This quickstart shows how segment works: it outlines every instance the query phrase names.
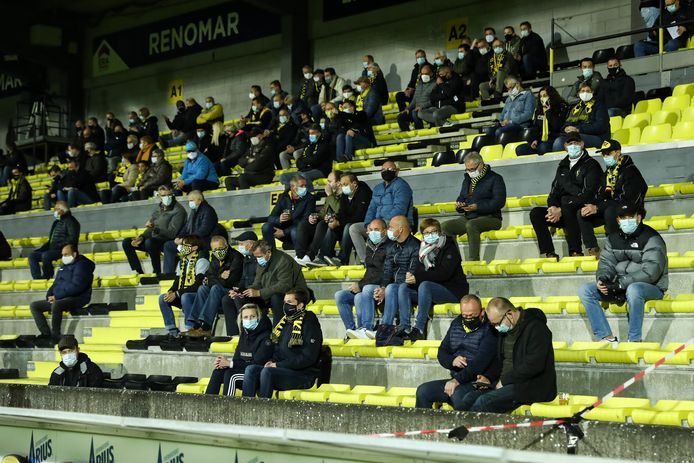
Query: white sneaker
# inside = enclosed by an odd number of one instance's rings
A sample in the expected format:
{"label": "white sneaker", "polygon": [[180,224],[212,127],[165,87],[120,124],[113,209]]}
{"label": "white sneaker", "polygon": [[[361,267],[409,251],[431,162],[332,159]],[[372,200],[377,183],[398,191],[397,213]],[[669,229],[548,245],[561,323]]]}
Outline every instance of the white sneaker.
{"label": "white sneaker", "polygon": [[367,337],[367,339],[371,339],[372,340],[376,339],[376,332],[371,330],[368,330],[364,329],[364,332]]}
{"label": "white sneaker", "polygon": [[311,260],[308,255],[305,255],[305,256],[301,258],[295,257],[295,260],[300,266],[305,267],[310,263],[311,263]]}
{"label": "white sneaker", "polygon": [[365,340],[372,339],[367,336],[366,331],[368,331],[364,328],[358,328],[360,329],[352,330],[347,330],[346,335],[351,339],[360,339]]}

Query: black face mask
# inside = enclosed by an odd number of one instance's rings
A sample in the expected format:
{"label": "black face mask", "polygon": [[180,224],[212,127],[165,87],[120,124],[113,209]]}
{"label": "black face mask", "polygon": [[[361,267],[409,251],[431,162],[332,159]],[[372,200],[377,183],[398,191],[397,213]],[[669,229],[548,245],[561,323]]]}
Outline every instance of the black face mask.
{"label": "black face mask", "polygon": [[395,171],[389,170],[384,170],[381,172],[381,176],[384,181],[389,182],[393,181],[396,178],[397,174]]}
{"label": "black face mask", "polygon": [[505,40],[507,41],[511,41],[513,39],[513,35],[511,34],[508,34],[504,35]]}
{"label": "black face mask", "polygon": [[284,303],[283,308],[284,313],[286,316],[290,317],[292,316],[298,312],[298,307],[299,306],[286,303]]}
{"label": "black face mask", "polygon": [[465,328],[470,331],[474,331],[478,329],[481,325],[483,321],[479,318],[467,319],[463,318],[462,322]]}
{"label": "black face mask", "polygon": [[616,68],[608,68],[608,73],[610,76],[614,76],[618,72],[620,68],[618,67]]}

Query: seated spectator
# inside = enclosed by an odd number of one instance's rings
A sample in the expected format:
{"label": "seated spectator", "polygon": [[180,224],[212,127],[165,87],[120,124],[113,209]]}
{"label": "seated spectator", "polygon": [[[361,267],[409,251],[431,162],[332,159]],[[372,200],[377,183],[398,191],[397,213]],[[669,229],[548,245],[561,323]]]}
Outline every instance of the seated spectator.
{"label": "seated spectator", "polygon": [[583,242],[588,251],[588,254],[599,258],[600,252],[593,228],[604,225],[606,235],[608,236],[618,231],[618,224],[617,215],[621,206],[625,204],[638,209],[643,207],[648,187],[646,182],[630,156],[621,154],[621,144],[615,140],[607,140],[597,152],[602,154],[607,169],[604,174],[600,188],[595,202],[585,205],[580,211],[578,220]]}
{"label": "seated spectator", "polygon": [[493,54],[489,60],[489,81],[481,83],[479,87],[482,100],[488,100],[492,98],[500,99],[505,88],[504,83],[508,76],[519,76],[518,67],[518,62],[510,53],[505,50],[503,42],[495,38],[492,44]]}
{"label": "seated spectator", "polygon": [[98,388],[102,386],[103,382],[103,371],[91,360],[87,354],[80,352],[77,340],[73,335],[67,335],[61,337],[58,343],[58,348],[61,358],[59,366],[52,373],[48,385],[52,386],[75,387],[89,387]]}
{"label": "seated spectator", "polygon": [[589,85],[585,83],[581,88],[580,95],[580,101],[572,106],[569,111],[566,121],[562,130],[563,134],[556,138],[553,147],[553,151],[561,151],[568,136],[573,133],[578,134],[583,141],[586,147],[598,148],[602,145],[603,141],[610,138],[610,122],[606,107],[602,98],[596,98]]}
{"label": "seated spectator", "polygon": [[576,134],[571,134],[566,138],[565,147],[568,155],[560,161],[547,201],[547,207],[534,207],[530,213],[530,219],[536,234],[541,256],[559,260],[559,256],[555,252],[554,246],[549,228],[563,228],[568,246],[569,256],[582,256],[581,235],[578,222],[578,215],[583,207],[589,204],[594,204],[599,189],[602,176],[602,170],[598,162],[592,158],[584,148],[584,141]]}
{"label": "seated spectator", "polygon": [[389,99],[389,94],[386,80],[378,64],[376,63],[370,63],[367,69],[367,76],[364,78],[369,80],[370,86],[378,97],[379,106],[387,104]]}
{"label": "seated spectator", "polygon": [[0,169],[0,186],[7,186],[7,181],[12,175],[12,170],[14,167],[18,167],[21,172],[28,172],[27,160],[23,153],[18,150],[15,143],[8,143],[6,147],[6,154],[4,157],[4,163]]}
{"label": "seated spectator", "polygon": [[521,38],[517,35],[516,35],[514,27],[509,25],[504,28],[504,49],[517,61],[521,61],[521,56],[520,52],[521,46]]}
{"label": "seated spectator", "polygon": [[[382,278],[387,251],[395,244],[386,235],[386,223],[381,219],[375,219],[368,225],[367,232],[368,236],[366,257],[364,262],[365,272],[361,280],[354,282],[348,290],[341,290],[335,293],[335,298],[340,316],[345,326],[347,337],[353,339],[375,339],[374,324],[374,319],[376,304],[374,293],[382,284]],[[352,313],[352,305],[356,310],[357,322],[356,326]]]}
{"label": "seated spectator", "polygon": [[273,136],[274,136],[277,161],[276,164],[280,168],[279,157],[280,153],[286,151],[288,146],[292,144],[296,137],[298,128],[289,115],[289,111],[285,106],[278,111],[278,122],[275,128]]}
{"label": "seated spectator", "polygon": [[[665,0],[663,5],[664,7],[661,13],[660,23],[663,27],[663,48],[664,52],[671,52],[679,50],[681,48],[687,48],[687,44],[694,28],[691,24],[685,24],[676,26],[668,26],[674,23],[685,22],[690,21],[694,15],[691,9],[691,5],[681,0]],[[658,53],[657,29],[648,35],[656,41],[643,40],[634,44],[634,56],[639,57]]]}
{"label": "seated spectator", "polygon": [[580,63],[581,75],[577,77],[577,80],[570,89],[569,93],[566,99],[570,106],[579,103],[581,100],[579,93],[585,92],[584,86],[587,84],[590,88],[591,93],[597,96],[603,79],[600,73],[594,70],[594,64],[591,58],[583,58]]}
{"label": "seated spectator", "polygon": [[224,128],[226,136],[226,141],[221,159],[213,164],[218,176],[225,176],[229,174],[232,168],[238,165],[239,161],[249,148],[250,143],[248,134],[243,130],[239,130],[236,125],[229,125]]}
{"label": "seated spectator", "polygon": [[0,204],[0,215],[10,215],[22,211],[29,211],[32,207],[32,197],[33,191],[31,186],[25,176],[23,171],[18,167],[11,168],[11,176],[8,181],[9,190],[6,198]]}
{"label": "seated spectator", "polygon": [[165,158],[164,150],[156,148],[151,155],[151,164],[146,171],[141,179],[138,183],[138,190],[130,193],[130,200],[140,200],[150,198],[160,185],[171,185],[172,175],[173,170],[172,166]]}
{"label": "seated spectator", "polygon": [[330,149],[330,141],[328,137],[324,137],[320,125],[314,124],[309,129],[308,143],[301,152],[300,156],[296,160],[297,172],[283,173],[280,177],[280,182],[288,189],[291,178],[297,175],[302,177],[306,180],[309,191],[313,190],[313,181],[327,176],[331,170],[332,164],[332,155]]}
{"label": "seated spectator", "polygon": [[213,130],[210,124],[204,124],[196,126],[196,138],[195,142],[198,147],[198,151],[206,156],[212,163],[216,163],[221,158],[226,138],[223,132],[219,137],[219,143],[213,143]]}
{"label": "seated spectator", "polygon": [[437,358],[440,365],[450,372],[450,379],[436,380],[424,383],[417,388],[416,397],[416,408],[432,408],[434,403],[448,403],[456,410],[460,410],[463,399],[467,394],[474,391],[478,375],[485,373],[497,360],[497,337],[485,316],[481,301],[476,295],[470,294],[463,297],[460,301],[460,315],[453,320],[438,350]]}
{"label": "seated spectator", "polygon": [[486,131],[487,135],[492,135],[497,138],[504,133],[511,133],[520,134],[521,130],[530,124],[535,108],[535,98],[530,90],[524,90],[519,80],[515,77],[507,77],[504,82],[505,87],[508,92],[508,96],[505,102],[497,125],[487,128]]}
{"label": "seated spectator", "polygon": [[100,194],[102,203],[104,204],[122,202],[127,201],[129,193],[135,189],[135,186],[139,172],[137,163],[134,162],[135,159],[131,153],[124,153],[123,158],[121,163],[126,169],[121,182],[117,183],[111,190],[101,190]]}
{"label": "seated spectator", "polygon": [[597,283],[586,283],[579,291],[579,296],[586,310],[595,338],[604,341],[617,343],[618,339],[614,336],[601,306],[601,301],[623,305],[626,301],[628,313],[628,342],[641,342],[645,300],[661,300],[668,287],[668,261],[666,244],[659,233],[644,223],[645,212],[640,205],[624,204],[617,210],[619,231],[612,232],[608,237],[606,245],[600,256],[596,278]]}
{"label": "seated spectator", "polygon": [[139,163],[140,161],[144,161],[149,162],[150,160],[152,151],[157,148],[153,138],[147,135],[140,138],[139,147],[139,151],[135,159],[135,163]]}
{"label": "seated spectator", "polygon": [[140,120],[138,113],[135,111],[130,111],[128,114],[128,132],[138,137],[138,138],[143,135],[142,133],[143,129],[143,125]]}
{"label": "seated spectator", "polygon": [[222,130],[224,118],[223,108],[221,104],[215,102],[214,98],[210,96],[205,98],[205,106],[196,119],[196,123],[198,126],[207,124],[212,127],[212,142],[215,146],[219,146],[219,136]]}
{"label": "seated spectator", "polygon": [[80,224],[71,213],[69,208],[65,202],[59,201],[55,204],[54,214],[54,220],[50,229],[48,241],[38,248],[29,254],[28,259],[31,275],[33,280],[44,279],[48,280],[53,278],[54,273],[53,262],[61,257],[64,246],[74,243],[78,243],[80,231]]}
{"label": "seated spectator", "polygon": [[277,95],[281,96],[282,99],[286,98],[288,94],[287,92],[283,90],[281,83],[279,80],[275,80],[270,83],[270,89],[271,89],[270,93],[271,97],[277,96]]}
{"label": "seated spectator", "polygon": [[503,177],[492,170],[490,166],[484,163],[483,158],[476,152],[471,152],[466,154],[463,161],[466,170],[459,195],[456,201],[456,211],[461,212],[461,217],[444,222],[441,229],[445,235],[454,237],[467,234],[468,238],[468,257],[470,261],[480,261],[480,236],[483,232],[501,229],[502,219],[501,211],[506,201],[506,187]]}
{"label": "seated spectator", "polygon": [[430,76],[433,72],[432,66],[427,60],[425,50],[420,49],[415,52],[415,63],[411,72],[410,79],[406,88],[402,91],[396,93],[395,98],[400,112],[405,111],[411,102],[417,85],[420,80],[421,69],[426,65],[431,69]]}
{"label": "seated spectator", "polygon": [[[403,317],[406,317],[405,326],[410,327],[410,319],[411,304],[418,303],[415,326],[409,333],[409,338],[414,341],[426,338],[426,329],[429,313],[433,311],[433,305],[440,303],[453,303],[458,301],[469,292],[469,286],[462,269],[462,261],[456,238],[442,234],[441,225],[437,220],[429,218],[422,221],[419,228],[424,240],[420,243],[419,259],[414,268],[406,273],[405,281],[406,285],[401,285],[398,293],[400,309],[401,325]],[[408,298],[410,305],[405,312],[403,305]]]}
{"label": "seated spectator", "polygon": [[[349,231],[352,243],[360,261],[364,262],[366,251],[366,224],[372,223],[373,219],[379,218],[388,223],[393,217],[403,215],[407,217],[410,224],[414,224],[413,213],[413,196],[411,187],[406,181],[398,177],[399,169],[393,160],[388,159],[381,165],[381,175],[383,182],[374,187],[371,200],[364,221],[352,224]],[[348,258],[342,263],[347,264]]]}
{"label": "seated spectator", "polygon": [[152,143],[159,139],[159,135],[158,120],[156,116],[150,113],[149,109],[146,107],[142,107],[139,111],[139,118],[141,122],[142,126],[138,130],[140,137],[147,136],[151,137]]}
{"label": "seated spectator", "polygon": [[613,57],[607,61],[608,76],[601,82],[601,95],[607,108],[608,116],[627,116],[631,111],[631,107],[634,100],[635,88],[635,83],[632,77],[628,76],[622,67],[619,58]]}
{"label": "seated spectator", "polygon": [[[335,69],[331,67],[325,68],[324,77],[325,84],[324,90],[326,103],[331,102],[337,104],[341,102],[343,98],[342,93],[342,89],[345,84],[345,80],[341,77],[337,75]],[[319,95],[319,99],[321,99],[322,95]]]}
{"label": "seated spectator", "polygon": [[491,47],[493,44],[494,40],[497,40],[496,35],[495,29],[491,27],[485,27],[484,32],[484,38],[487,44]]}
{"label": "seated spectator", "polygon": [[53,165],[48,169],[48,174],[52,182],[50,187],[47,193],[45,193],[43,198],[44,210],[48,211],[56,204],[58,191],[61,191],[63,187],[63,172],[59,165]]}
{"label": "seated spectator", "polygon": [[292,167],[291,162],[292,159],[296,160],[302,155],[303,149],[309,144],[309,130],[314,125],[308,111],[302,111],[299,116],[299,123],[294,140],[289,144],[287,145],[285,150],[279,152],[279,161],[282,169],[288,169]]}
{"label": "seated spectator", "polygon": [[[296,245],[299,231],[299,224],[308,220],[309,216],[314,213],[316,200],[313,194],[308,192],[306,179],[299,175],[294,175],[289,182],[289,190],[280,195],[273,209],[268,217],[268,221],[262,226],[262,231],[263,239],[274,248],[275,238],[289,245]],[[312,228],[309,232],[314,233]]]}
{"label": "seated spectator", "polygon": [[270,99],[262,93],[262,88],[258,85],[251,85],[249,95],[249,100],[257,99],[261,102],[263,107],[267,107],[270,102]]}
{"label": "seated spectator", "polygon": [[309,294],[305,290],[296,288],[288,291],[284,297],[283,312],[285,313],[272,331],[271,340],[274,347],[271,359],[264,365],[251,364],[245,370],[243,386],[243,397],[253,397],[270,398],[275,390],[308,389],[314,385],[320,372],[319,366],[323,337],[320,324],[316,315],[306,309],[309,299]]}
{"label": "seated spectator", "polygon": [[243,172],[237,177],[227,177],[225,184],[229,191],[237,189],[248,189],[253,186],[272,183],[274,176],[274,172],[275,144],[271,134],[267,134],[258,128],[254,128],[249,134],[250,145],[245,153],[238,161],[238,165],[243,168]]}
{"label": "seated spectator", "polygon": [[172,122],[167,115],[164,117],[166,125],[170,131],[170,133],[160,136],[160,142],[163,148],[170,146],[179,146],[184,144],[187,138],[185,129],[186,119],[186,106],[183,100],[178,100],[176,103],[177,111]]}
{"label": "seated spectator", "polygon": [[418,112],[418,117],[423,120],[435,126],[442,126],[451,115],[465,111],[465,95],[463,83],[460,77],[453,72],[451,67],[447,66],[440,66],[437,71],[436,85],[430,94],[431,106]]}
{"label": "seated spectator", "polygon": [[490,63],[493,53],[490,53],[491,49],[491,45],[486,42],[486,40],[479,40],[476,47],[473,46],[474,60],[474,66],[473,75],[471,81],[471,87],[469,93],[474,101],[481,93],[480,87],[484,83],[489,82],[490,78]]}
{"label": "seated spectator", "polygon": [[342,99],[341,103],[338,108],[341,112],[343,108],[343,103],[348,100],[352,101],[356,104],[357,99],[355,93],[355,91],[353,87],[349,85],[345,85],[342,89]]}
{"label": "seated spectator", "polygon": [[385,120],[382,110],[382,104],[380,100],[380,96],[376,90],[372,91],[371,81],[368,77],[359,79],[356,82],[356,89],[359,94],[356,101],[356,111],[362,111],[366,114],[367,120],[370,126],[379,125],[384,124]]}
{"label": "seated spectator", "polygon": [[392,327],[396,316],[399,316],[400,325],[395,330],[403,337],[409,335],[411,306],[409,298],[401,299],[400,295],[401,287],[407,288],[406,276],[414,270],[417,265],[420,246],[420,241],[412,235],[409,220],[404,216],[394,216],[389,222],[387,233],[387,238],[395,243],[387,251],[380,287],[374,291],[374,298],[377,303],[385,303],[381,325]]}
{"label": "seated spectator", "polygon": [[240,119],[239,126],[245,130],[249,130],[254,127],[264,130],[269,129],[273,118],[272,111],[263,103],[263,99],[255,97],[252,101],[251,108],[248,114]]}
{"label": "seated spectator", "polygon": [[100,151],[104,149],[105,138],[105,134],[104,130],[98,123],[98,119],[92,116],[88,119],[86,124],[89,129],[92,135],[93,142],[96,146],[96,149]]}
{"label": "seated spectator", "polygon": [[373,63],[375,61],[373,56],[369,54],[362,56],[362,68],[361,77],[367,77],[368,70],[368,66]]}
{"label": "seated spectator", "polygon": [[219,188],[219,181],[213,165],[209,158],[200,152],[197,145],[194,141],[190,140],[185,145],[187,156],[179,179],[175,181],[175,185],[176,193],[195,191],[205,191]]}
{"label": "seated spectator", "polygon": [[313,76],[312,78],[314,83],[317,87],[317,93],[316,104],[310,107],[311,113],[314,120],[318,120],[322,112],[322,108],[328,100],[327,97],[328,95],[326,91],[327,87],[325,83],[324,76],[325,74],[323,69],[315,69],[313,72]]}
{"label": "seated spectator", "polygon": [[171,241],[167,241],[164,245],[164,272],[167,276],[173,274],[175,270],[178,257],[178,246],[183,244],[183,237],[191,235],[195,235],[202,240],[202,251],[206,251],[209,247],[210,240],[214,233],[218,220],[218,216],[215,209],[206,201],[202,192],[195,190],[188,193],[188,204],[190,211],[186,220],[183,226],[177,233],[175,238]]}
{"label": "seated spectator", "polygon": [[76,159],[80,164],[80,166],[84,166],[86,160],[84,155],[82,151],[84,145],[69,144],[64,156],[61,156],[61,162],[67,163],[72,159]]}
{"label": "seated spectator", "polygon": [[145,225],[145,231],[141,234],[134,238],[125,238],[122,243],[123,250],[127,257],[131,269],[138,274],[145,274],[136,252],[138,250],[147,252],[151,258],[153,273],[158,275],[162,274],[160,256],[166,242],[174,239],[186,220],[186,211],[176,200],[170,187],[163,184],[158,189],[158,198],[159,204]]}
{"label": "seated spectator", "polygon": [[85,169],[91,176],[96,183],[107,182],[107,161],[103,154],[97,149],[97,145],[92,142],[85,143],[85,151],[87,155],[87,158],[85,162]]}
{"label": "seated spectator", "polygon": [[289,94],[285,99],[285,104],[290,113],[290,116],[295,124],[298,126],[302,124],[303,120],[303,114],[307,115],[310,121],[310,110],[303,101],[296,96]]}
{"label": "seated spectator", "polygon": [[62,190],[57,191],[57,196],[58,200],[66,202],[71,209],[79,205],[92,204],[97,201],[99,196],[97,192],[95,184],[90,174],[82,168],[78,159],[73,158],[68,161],[68,168],[64,176],[62,184]]}
{"label": "seated spectator", "polygon": [[476,93],[470,93],[474,78],[476,55],[472,50],[470,44],[466,43],[462,43],[458,48],[457,57],[453,64],[453,70],[462,79],[465,92],[466,101],[473,101],[478,93],[478,88]]}
{"label": "seated spectator", "polygon": [[313,68],[308,65],[302,66],[302,74],[303,78],[300,84],[300,90],[297,97],[304,102],[305,107],[309,109],[318,103],[318,96],[321,90],[322,84],[313,80]]}
{"label": "seated spectator", "polygon": [[434,68],[434,72],[437,72],[440,67],[445,66],[453,68],[453,62],[449,59],[444,51],[438,50],[435,53]]}
{"label": "seated spectator", "polygon": [[121,154],[121,155],[127,152],[133,154],[135,158],[139,152],[139,139],[137,135],[129,134],[126,140],[126,149]]}
{"label": "seated spectator", "polygon": [[522,73],[523,77],[529,80],[536,78],[538,73],[547,71],[548,67],[547,54],[544,42],[541,36],[533,31],[531,24],[527,21],[520,23],[520,52],[522,63]]}
{"label": "seated spectator", "polygon": [[342,104],[342,110],[336,117],[337,132],[335,141],[336,147],[336,162],[343,162],[352,161],[355,150],[371,147],[373,144],[373,132],[365,111],[357,111],[355,102],[346,99]]}
{"label": "seated spectator", "polygon": [[271,309],[273,314],[273,325],[277,325],[283,316],[284,294],[292,288],[298,289],[309,292],[301,268],[290,255],[274,248],[266,241],[260,240],[252,247],[252,254],[257,260],[257,267],[254,281],[251,286],[242,291],[232,290],[229,295],[236,305],[238,311],[245,303],[255,303],[265,310]]}
{"label": "seated spectator", "polygon": [[324,115],[321,117],[320,124],[324,134],[328,139],[330,143],[330,149],[331,153],[336,153],[337,136],[340,130],[340,119],[336,104],[332,102],[327,102],[324,107]]}
{"label": "seated spectator", "polygon": [[533,129],[533,139],[530,143],[521,145],[516,148],[516,154],[520,156],[534,154],[542,155],[553,150],[553,143],[560,134],[568,115],[569,107],[553,86],[546,86],[541,88],[538,94],[533,117],[530,125]]}
{"label": "seated spectator", "polygon": [[0,230],[0,261],[12,261],[12,250],[7,240],[2,232]]}
{"label": "seated spectator", "polygon": [[[660,0],[639,0],[639,11],[645,28],[653,28],[659,20],[661,8],[660,7]],[[656,43],[658,43],[658,30],[655,29],[647,32],[645,41]],[[664,39],[666,39],[668,35],[664,35]]]}
{"label": "seated spectator", "polygon": [[412,96],[410,104],[399,113],[397,119],[401,131],[409,131],[411,122],[413,123],[416,130],[424,128],[424,124],[420,116],[420,111],[428,109],[432,107],[432,102],[431,95],[436,86],[436,81],[432,79],[433,73],[432,67],[426,64],[421,67],[421,71]]}
{"label": "seated spectator", "polygon": [[241,308],[238,322],[234,318],[233,323],[238,323],[238,329],[240,334],[239,340],[232,359],[230,360],[222,356],[216,356],[213,366],[213,371],[206,389],[205,394],[218,395],[221,387],[225,396],[234,396],[238,390],[242,392],[245,369],[250,365],[264,366],[270,359],[274,349],[270,339],[272,325],[268,317],[264,315],[259,306],[255,304],[246,304]]}
{"label": "seated spectator", "polygon": [[[47,291],[45,300],[35,301],[30,304],[30,310],[41,336],[50,338],[55,345],[60,338],[63,312],[77,310],[88,304],[91,298],[95,264],[90,260],[79,253],[76,242],[64,245],[61,252],[62,258],[62,264],[59,268],[53,283]],[[51,312],[51,326],[49,327],[43,312]]]}
{"label": "seated spectator", "polygon": [[222,297],[221,304],[224,317],[227,336],[235,336],[239,335],[239,329],[238,322],[239,310],[243,308],[240,304],[237,309],[236,301],[245,290],[251,287],[255,279],[256,271],[258,267],[257,260],[252,253],[252,250],[258,240],[257,235],[251,231],[247,231],[242,233],[231,241],[237,244],[236,248],[243,257],[243,264],[241,276],[236,288],[235,287]]}
{"label": "seated spectator", "polygon": [[198,288],[202,284],[211,262],[199,254],[204,242],[197,235],[187,235],[182,238],[177,250],[180,257],[180,262],[176,269],[174,281],[168,291],[159,297],[159,306],[164,321],[165,327],[171,336],[176,337],[181,335],[172,308],[177,307],[182,309],[185,321],[185,332],[193,329],[188,323],[188,317],[192,309]]}
{"label": "seated spectator", "polygon": [[489,383],[488,388],[479,388],[468,393],[463,399],[460,405],[460,410],[478,412],[505,413],[512,411],[520,405],[554,400],[557,393],[556,376],[551,332],[547,326],[546,316],[541,310],[533,308],[525,309],[516,308],[508,299],[496,297],[490,301],[486,310],[486,317],[489,323],[501,333],[497,344],[498,358],[489,371],[477,376],[477,383]]}

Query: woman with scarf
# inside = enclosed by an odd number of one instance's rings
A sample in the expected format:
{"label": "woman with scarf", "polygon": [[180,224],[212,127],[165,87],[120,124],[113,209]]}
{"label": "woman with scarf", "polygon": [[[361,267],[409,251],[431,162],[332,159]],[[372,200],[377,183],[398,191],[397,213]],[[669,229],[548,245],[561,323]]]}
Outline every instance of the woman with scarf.
{"label": "woman with scarf", "polygon": [[590,84],[584,83],[579,87],[579,95],[580,101],[573,105],[570,109],[565,123],[562,129],[562,135],[556,138],[554,142],[552,151],[557,152],[563,151],[567,136],[572,133],[578,133],[583,141],[585,148],[597,148],[601,146],[604,140],[610,138],[610,123],[607,109],[602,99],[596,98]]}
{"label": "woman with scarf", "polygon": [[469,292],[469,285],[463,272],[462,261],[457,242],[455,238],[443,234],[439,220],[428,218],[421,221],[420,229],[422,237],[419,254],[419,261],[412,272],[407,272],[405,280],[410,293],[410,303],[416,303],[418,307],[414,328],[410,332],[409,336],[410,340],[415,341],[426,338],[425,331],[429,313],[434,304],[445,303],[456,303]]}
{"label": "woman with scarf", "polygon": [[537,100],[531,126],[534,130],[532,135],[533,139],[527,144],[522,144],[516,148],[516,155],[519,156],[535,154],[542,155],[552,150],[554,140],[559,136],[566,120],[568,113],[568,105],[559,94],[555,88],[551,86],[546,86],[541,88],[538,94]]}
{"label": "woman with scarf", "polygon": [[[208,260],[199,256],[199,251],[204,245],[203,241],[196,235],[185,235],[178,246],[179,264],[176,270],[176,276],[172,285],[167,292],[161,295],[159,299],[159,306],[165,323],[165,327],[173,337],[180,334],[172,308],[173,307],[180,307],[187,316],[196,297],[198,287],[202,284],[210,264]],[[186,326],[185,332],[193,328]]]}
{"label": "woman with scarf", "polygon": [[270,358],[273,352],[273,345],[270,340],[272,325],[268,317],[264,316],[258,305],[250,303],[245,305],[241,308],[238,318],[240,337],[232,359],[230,360],[222,356],[216,356],[214,363],[214,369],[207,387],[205,394],[218,395],[222,385],[223,387],[223,395],[234,396],[237,390],[241,389],[244,377],[244,371],[248,365],[264,365]]}
{"label": "woman with scarf", "polygon": [[323,338],[322,331],[317,316],[312,312],[306,310],[309,298],[308,292],[300,289],[292,289],[285,294],[283,307],[284,315],[272,331],[271,342],[274,347],[271,358],[264,365],[252,364],[247,367],[245,371],[243,386],[243,397],[253,397],[270,398],[275,390],[306,389],[313,387],[319,374],[319,361]]}

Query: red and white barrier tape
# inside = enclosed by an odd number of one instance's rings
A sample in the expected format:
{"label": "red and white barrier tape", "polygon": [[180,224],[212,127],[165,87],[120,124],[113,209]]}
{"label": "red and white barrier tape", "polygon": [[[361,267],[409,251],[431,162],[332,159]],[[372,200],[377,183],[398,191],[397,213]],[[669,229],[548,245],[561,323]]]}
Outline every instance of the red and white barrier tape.
{"label": "red and white barrier tape", "polygon": [[455,430],[462,428],[466,429],[465,435],[471,432],[478,432],[531,427],[552,426],[560,425],[572,422],[574,423],[583,419],[583,415],[587,413],[591,410],[601,405],[606,401],[639,381],[689,346],[694,344],[694,337],[667,354],[653,364],[638,373],[614,389],[597,401],[570,418],[537,421],[518,423],[511,423],[499,425],[481,426],[467,428],[463,427],[447,429],[434,429],[413,431],[373,434],[369,436],[379,438],[400,437],[443,433],[448,434]]}

